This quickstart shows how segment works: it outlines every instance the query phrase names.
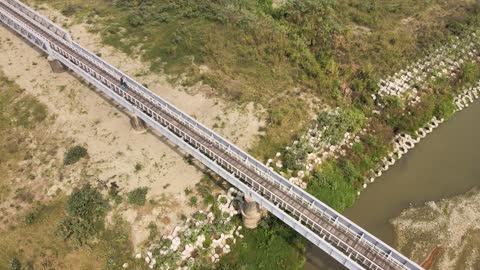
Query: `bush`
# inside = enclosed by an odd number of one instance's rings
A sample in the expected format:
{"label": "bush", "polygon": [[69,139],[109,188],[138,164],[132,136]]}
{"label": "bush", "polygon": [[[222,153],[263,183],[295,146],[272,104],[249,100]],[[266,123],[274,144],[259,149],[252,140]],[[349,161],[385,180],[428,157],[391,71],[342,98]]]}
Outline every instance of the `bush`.
{"label": "bush", "polygon": [[313,152],[314,150],[307,139],[300,139],[297,144],[291,146],[289,150],[284,149],[283,154],[283,165],[287,168],[293,170],[299,170],[303,169],[304,165],[306,162],[308,154]]}
{"label": "bush", "polygon": [[326,203],[333,208],[341,212],[346,208],[352,205],[355,200],[356,196],[355,183],[352,181],[358,176],[356,170],[350,162],[344,162],[339,166],[336,161],[331,161],[324,164],[321,170],[317,169],[313,172],[309,182],[307,190],[314,196]]}
{"label": "bush", "polygon": [[127,193],[128,201],[131,204],[143,206],[141,205],[145,205],[147,192],[148,192],[148,188],[146,187],[139,187]]}
{"label": "bush", "polygon": [[211,236],[210,238],[206,238],[204,242],[203,243],[203,247],[205,248],[209,248],[211,246],[212,242],[213,242]]}
{"label": "bush", "polygon": [[87,149],[81,146],[77,145],[69,149],[65,155],[64,159],[64,163],[65,165],[69,165],[73,164],[77,162],[82,158],[87,156]]}
{"label": "bush", "polygon": [[447,120],[448,119],[453,115],[456,109],[456,107],[451,97],[446,97],[442,99],[441,99],[436,106],[434,111],[434,115],[439,119],[443,118]]}
{"label": "bush", "polygon": [[473,62],[466,62],[461,66],[460,71],[459,78],[462,82],[468,86],[475,84],[480,76],[480,70],[479,65]]}
{"label": "bush", "polygon": [[365,122],[365,117],[361,111],[355,110],[346,109],[342,110],[338,109],[332,112],[323,112],[319,114],[317,118],[317,122],[320,128],[323,129],[323,135],[325,139],[333,145],[340,143],[343,138],[346,132],[355,133],[361,129]]}
{"label": "bush", "polygon": [[109,207],[107,202],[99,192],[99,191],[87,185],[79,189],[74,190],[67,202],[66,211],[67,209],[67,215],[60,223],[57,229],[57,234],[65,240],[69,239],[73,241],[73,246],[76,247],[84,245],[91,239],[97,235],[99,231],[103,229],[105,216]]}
{"label": "bush", "polygon": [[136,13],[131,13],[128,17],[128,21],[129,25],[133,27],[137,27],[141,26],[145,24],[145,20],[144,19],[140,14]]}
{"label": "bush", "polygon": [[143,170],[143,165],[139,163],[136,163],[134,167],[134,171],[137,172],[141,170],[142,168]]}
{"label": "bush", "polygon": [[194,206],[197,204],[198,200],[199,199],[195,196],[192,196],[191,198],[190,196],[189,205],[193,207]]}
{"label": "bush", "polygon": [[26,215],[25,220],[25,224],[29,225],[34,223],[36,218],[35,214],[34,213],[30,213]]}

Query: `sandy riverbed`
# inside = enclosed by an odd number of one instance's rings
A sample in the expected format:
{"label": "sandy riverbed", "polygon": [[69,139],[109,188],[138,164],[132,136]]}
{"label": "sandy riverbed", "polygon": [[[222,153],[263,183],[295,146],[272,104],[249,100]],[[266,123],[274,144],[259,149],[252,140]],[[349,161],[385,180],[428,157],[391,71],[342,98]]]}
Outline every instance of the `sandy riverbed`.
{"label": "sandy riverbed", "polygon": [[[189,211],[184,190],[198,182],[203,174],[198,168],[187,163],[179,149],[164,139],[151,133],[137,134],[130,127],[128,116],[122,109],[111,103],[96,91],[88,88],[86,84],[68,72],[57,74],[52,73],[45,56],[7,29],[0,27],[0,69],[21,87],[47,105],[50,112],[57,117],[50,129],[57,130],[65,136],[88,148],[90,159],[86,167],[82,169],[82,174],[89,175],[102,181],[115,181],[125,191],[141,186],[150,187],[149,198],[160,198],[175,209],[168,211],[151,209],[146,213],[138,213],[134,210],[125,211],[125,216],[132,224],[136,233],[134,243],[140,243],[147,235],[146,226],[152,221],[169,219],[169,223],[161,228],[167,231],[176,224],[180,215]],[[221,127],[215,130],[243,148],[250,146],[258,134],[263,123],[259,118],[261,112],[255,111],[252,104],[240,108],[207,96],[201,87],[192,95],[169,84],[164,76],[150,73],[146,64],[137,59],[133,59],[111,47],[103,46],[99,36],[88,32],[84,25],[72,25],[70,28],[76,41],[96,53],[100,53],[104,59],[131,75],[167,100],[211,127],[215,124]],[[42,192],[54,194],[58,190],[69,192],[78,181],[78,174],[65,175],[62,182],[54,181]],[[57,12],[48,9],[42,13],[55,16],[57,21],[69,21]],[[136,172],[134,167],[137,163],[142,165],[142,169]]]}
{"label": "sandy riverbed", "polygon": [[429,202],[424,206],[416,208],[411,208],[403,211],[399,217],[395,218],[392,222],[395,229],[395,246],[400,248],[401,252],[416,261],[422,261],[428,256],[429,252],[437,246],[441,248],[441,253],[435,260],[430,269],[470,270],[480,269],[480,187],[465,194],[450,198],[437,202]]}

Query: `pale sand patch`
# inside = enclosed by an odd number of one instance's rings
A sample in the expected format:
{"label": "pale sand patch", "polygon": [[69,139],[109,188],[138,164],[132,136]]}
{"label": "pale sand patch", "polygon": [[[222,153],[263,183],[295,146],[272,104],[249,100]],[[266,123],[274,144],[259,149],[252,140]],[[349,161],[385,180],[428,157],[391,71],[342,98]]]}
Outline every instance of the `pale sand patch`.
{"label": "pale sand patch", "polygon": [[[188,201],[183,191],[198,182],[202,175],[200,170],[184,161],[184,155],[169,142],[150,133],[138,135],[132,132],[127,115],[117,106],[113,106],[109,101],[68,72],[59,74],[52,73],[45,56],[40,53],[19,37],[0,26],[0,67],[8,77],[48,106],[50,112],[58,117],[51,129],[61,131],[67,137],[73,138],[76,142],[87,146],[90,159],[82,174],[106,182],[116,181],[124,192],[140,186],[150,187],[148,198],[156,198],[167,193],[167,197],[176,207],[163,215],[172,221],[165,225],[162,231],[167,231],[177,223],[179,214],[193,212],[192,208],[186,206]],[[76,41],[96,53],[101,53],[104,59],[131,75],[144,74],[138,81],[148,84],[149,88],[210,127],[216,123],[221,127],[224,121],[224,127],[216,131],[242,147],[247,147],[253,142],[263,122],[258,120],[252,104],[242,109],[232,108],[218,100],[206,98],[203,94],[190,95],[169,85],[164,77],[149,73],[146,65],[110,47],[102,46],[99,37],[87,32],[82,25],[72,26]],[[151,219],[150,214],[155,215],[155,219],[161,218],[158,213],[145,213],[143,218],[135,219],[143,225]],[[78,183],[78,174],[65,175],[65,183]],[[142,242],[146,236],[144,232],[137,238],[134,234],[135,244]],[[142,165],[142,169],[136,172],[134,166],[138,163]],[[66,186],[60,188],[66,192],[74,186]],[[135,228],[134,232],[141,230],[133,224]]]}
{"label": "pale sand patch", "polygon": [[139,57],[127,55],[112,47],[104,45],[99,34],[89,32],[89,26],[86,24],[74,24],[71,19],[64,16],[58,11],[46,5],[41,5],[41,13],[47,17],[55,20],[55,22],[64,27],[71,33],[74,41],[91,51],[99,55],[109,63],[118,68],[139,82],[147,86],[151,90],[186,113],[192,116],[242,148],[246,149],[251,146],[256,136],[260,134],[259,128],[265,125],[264,120],[260,120],[266,112],[260,108],[255,109],[253,102],[242,108],[230,103],[228,104],[217,98],[208,98],[204,93],[202,85],[196,85],[192,95],[183,90],[178,87],[172,86],[167,80],[167,76],[150,72],[148,63],[143,62]]}
{"label": "pale sand patch", "polygon": [[399,217],[395,218],[392,222],[394,228],[396,240],[396,245],[404,254],[418,262],[423,261],[432,249],[438,246],[441,248],[441,253],[432,266],[431,270],[452,269],[452,270],[459,269],[480,269],[480,258],[478,255],[480,252],[480,191],[478,188],[461,195],[436,202],[428,202],[425,206],[404,210]]}

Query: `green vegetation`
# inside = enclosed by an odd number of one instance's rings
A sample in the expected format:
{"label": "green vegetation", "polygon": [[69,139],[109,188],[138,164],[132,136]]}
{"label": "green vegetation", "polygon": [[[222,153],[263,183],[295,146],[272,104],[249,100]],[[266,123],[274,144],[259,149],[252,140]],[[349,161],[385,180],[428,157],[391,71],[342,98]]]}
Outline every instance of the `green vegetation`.
{"label": "green vegetation", "polygon": [[34,223],[36,219],[36,218],[35,214],[31,212],[32,213],[27,214],[27,216],[25,218],[25,224],[29,225]]}
{"label": "green vegetation", "polygon": [[[17,176],[23,172],[22,176],[26,180],[31,180],[36,177],[33,175],[27,176],[32,171],[30,167],[22,164],[22,161],[27,161],[32,158],[31,149],[31,142],[29,138],[37,136],[42,133],[42,129],[45,123],[48,123],[48,112],[46,106],[38,101],[36,98],[28,94],[12,81],[8,80],[0,70],[0,171],[3,171],[0,175],[0,203],[3,203],[13,195],[18,186],[16,184],[13,176]],[[51,150],[48,143],[37,146],[48,155]],[[6,222],[7,217],[0,213],[0,224]],[[21,197],[27,201],[30,200],[28,196]]]}
{"label": "green vegetation", "polygon": [[33,128],[38,123],[44,121],[47,115],[47,110],[46,106],[38,102],[38,100],[32,96],[24,93],[24,90],[15,85],[13,81],[7,80],[1,72],[0,75],[0,87],[2,91],[0,91],[0,109],[0,125],[2,129],[17,127],[21,127],[27,129]]}
{"label": "green vegetation", "polygon": [[93,238],[104,228],[104,219],[109,207],[107,202],[99,192],[87,185],[73,192],[67,202],[67,215],[60,223],[57,229],[57,234],[65,240],[70,240],[75,248],[88,243]]}
{"label": "green vegetation", "polygon": [[82,158],[88,156],[87,149],[79,145],[76,146],[72,147],[65,153],[64,162],[65,165],[69,165],[73,164],[77,162]]}
{"label": "green vegetation", "polygon": [[[30,193],[28,185],[17,185],[16,179],[20,177],[23,184],[32,180],[32,186],[37,187],[36,176],[30,177],[29,173],[35,170],[21,161],[29,161],[34,158],[41,161],[50,160],[56,156],[59,141],[54,137],[50,137],[48,127],[53,118],[48,116],[47,107],[8,79],[0,71],[0,172],[0,203],[10,200],[17,217],[2,209],[0,216],[0,251],[0,269],[120,269],[123,263],[128,262],[132,267],[136,266],[133,258],[128,225],[115,218],[108,228],[104,228],[103,221],[108,207],[107,203],[96,189],[85,187],[75,190],[68,199],[60,195],[46,205],[39,203]],[[52,168],[61,168],[62,159],[52,164]],[[31,147],[32,141],[38,144],[34,153]],[[56,228],[62,229],[61,238]],[[42,175],[43,178],[51,175]],[[66,242],[63,237],[68,237]],[[23,205],[22,209],[17,205]]]}
{"label": "green vegetation", "polygon": [[[88,2],[77,0],[67,2],[36,0],[36,2],[47,2],[66,13],[91,24],[92,30],[100,33],[106,43],[131,54],[141,52],[141,56],[150,62],[152,71],[163,70],[175,80],[179,80],[185,72],[188,76],[188,80],[181,80],[181,84],[191,85],[199,81],[209,84],[218,91],[218,95],[243,104],[253,101],[267,109],[268,121],[265,133],[253,151],[256,156],[268,158],[288,143],[311,122],[307,111],[315,110],[317,105],[308,103],[312,99],[335,106],[349,107],[354,106],[365,112],[365,106],[372,106],[370,95],[375,89],[379,77],[393,73],[434,46],[448,40],[452,34],[460,34],[477,22],[478,6],[474,1],[423,1],[403,0],[398,2],[365,0],[321,0],[289,1],[277,8],[272,8],[270,0],[220,1],[169,0],[165,1],[128,1],[124,0]],[[208,66],[208,72],[202,72],[201,66]]]}
{"label": "green vegetation", "polygon": [[[103,203],[98,202],[99,198],[91,188],[87,193],[84,187],[76,192],[75,198],[61,198],[47,205],[38,205],[34,212],[35,222],[28,224],[21,224],[15,227],[0,231],[0,250],[0,269],[10,269],[13,257],[21,263],[23,269],[43,269],[47,264],[50,269],[106,269],[111,270],[120,269],[125,262],[134,267],[139,267],[144,264],[137,265],[133,258],[131,243],[129,237],[129,229],[126,223],[114,217],[112,225],[96,232],[95,241],[89,241],[87,246],[74,246],[71,241],[65,241],[57,235],[56,226],[73,215],[69,212],[82,217],[97,216],[104,211]],[[78,202],[84,202],[86,206],[79,206]],[[94,205],[101,205],[101,207],[91,207]],[[78,191],[84,195],[79,196]]]}
{"label": "green vegetation", "polygon": [[134,171],[137,172],[138,172],[143,169],[143,165],[139,163],[136,163],[134,167]]}
{"label": "green vegetation", "polygon": [[253,269],[260,269],[296,270],[303,269],[304,254],[305,250],[303,242],[298,236],[296,232],[285,226],[277,219],[272,217],[263,219],[257,229],[245,231],[245,238],[237,240],[236,248],[230,253],[222,257],[217,269],[228,270]]}
{"label": "green vegetation", "polygon": [[[451,39],[453,35],[464,35],[472,28],[478,28],[480,5],[475,1],[439,0],[425,1],[403,0],[317,0],[289,1],[275,9],[270,0],[218,1],[172,0],[160,1],[125,0],[88,2],[83,1],[35,0],[56,6],[65,14],[70,15],[91,25],[93,31],[100,33],[105,42],[129,54],[137,53],[150,62],[152,71],[164,71],[176,82],[188,87],[201,80],[216,89],[218,96],[242,104],[253,101],[267,110],[265,131],[251,151],[254,155],[265,160],[283,149],[311,124],[311,118],[326,107],[340,107],[339,115],[319,114],[319,125],[324,126],[331,144],[338,143],[346,131],[355,132],[367,126],[369,134],[360,134],[360,140],[343,156],[335,160],[329,160],[309,176],[308,190],[314,195],[340,211],[352,204],[367,172],[374,167],[388,151],[392,137],[401,132],[411,133],[435,116],[446,118],[451,116],[455,108],[452,103],[453,96],[465,87],[474,83],[480,78],[478,65],[469,62],[463,65],[457,78],[449,80],[438,75],[421,94],[421,103],[411,106],[396,98],[388,97],[378,101],[386,105],[378,115],[371,112],[378,109],[370,95],[376,92],[379,78],[393,73],[437,46]],[[259,269],[274,266],[281,269],[280,258],[287,258],[288,262],[301,261],[295,249],[282,241],[297,243],[291,231],[274,223],[260,230],[247,234],[243,245],[239,244],[233,252],[222,260],[221,267],[225,269]],[[311,149],[300,141],[293,154],[286,153],[286,167],[296,171]]]}
{"label": "green vegetation", "polygon": [[189,205],[193,207],[197,205],[198,199],[196,196],[191,196],[193,197],[190,197],[189,201]]}
{"label": "green vegetation", "polygon": [[148,192],[148,188],[146,187],[139,187],[127,193],[128,201],[131,204],[142,206],[145,205],[146,201],[146,196]]}
{"label": "green vegetation", "polygon": [[348,132],[354,134],[358,132],[365,124],[365,117],[361,111],[357,110],[350,110],[337,110],[333,113],[321,112],[317,117],[317,122],[319,127],[322,131],[326,143],[330,143],[332,145],[337,145],[342,140],[345,133]]}

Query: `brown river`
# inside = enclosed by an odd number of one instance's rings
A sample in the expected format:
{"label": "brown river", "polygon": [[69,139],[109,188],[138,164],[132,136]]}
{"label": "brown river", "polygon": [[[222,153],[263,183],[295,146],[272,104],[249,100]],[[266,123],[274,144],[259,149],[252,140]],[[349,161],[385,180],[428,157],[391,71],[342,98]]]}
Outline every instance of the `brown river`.
{"label": "brown river", "polygon": [[[393,227],[389,221],[399,215],[401,211],[412,205],[419,206],[429,201],[436,201],[456,195],[465,193],[473,187],[480,186],[480,127],[479,123],[480,111],[480,103],[476,101],[467,108],[455,114],[452,119],[442,124],[393,165],[389,170],[367,187],[353,206],[345,211],[346,216],[388,244],[393,246]],[[318,248],[312,246],[307,249],[307,260],[305,270],[345,269]]]}

